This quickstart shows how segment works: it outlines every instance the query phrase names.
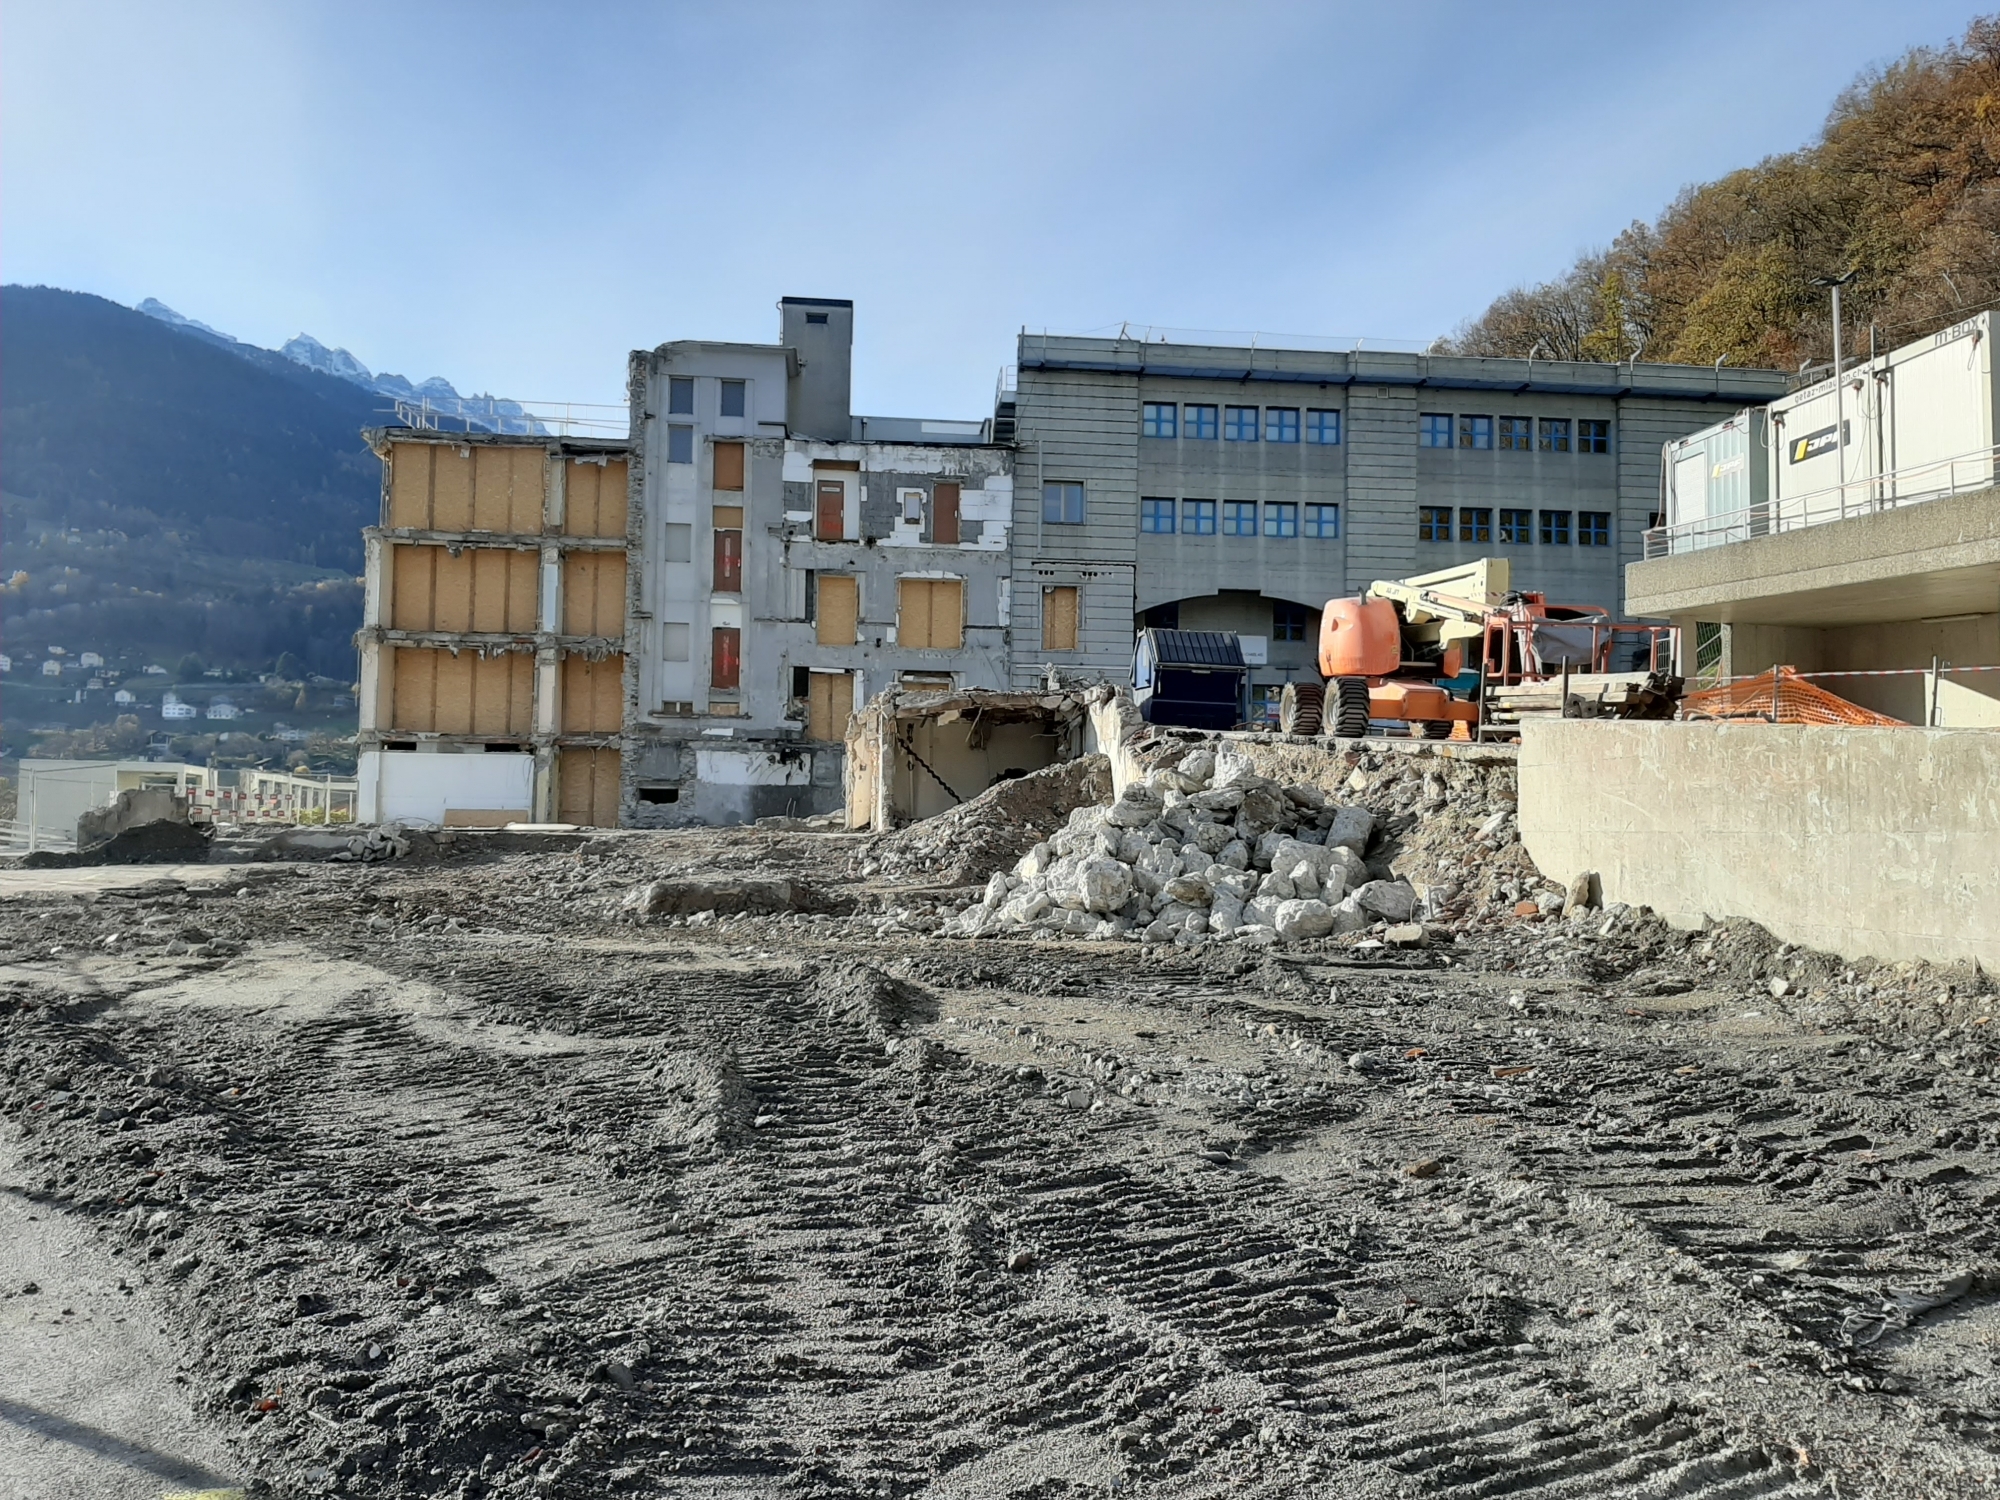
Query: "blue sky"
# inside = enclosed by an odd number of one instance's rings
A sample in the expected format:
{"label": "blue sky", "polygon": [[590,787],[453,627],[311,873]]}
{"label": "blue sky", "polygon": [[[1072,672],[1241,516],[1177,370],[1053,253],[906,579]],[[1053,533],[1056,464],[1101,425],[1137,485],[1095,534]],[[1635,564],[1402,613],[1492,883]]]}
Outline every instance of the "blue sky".
{"label": "blue sky", "polygon": [[780,294],[852,297],[857,303],[856,406],[881,414],[982,415],[1020,326],[1078,332],[1119,323],[1422,340],[1446,331],[1510,285],[1549,277],[1679,190],[1810,139],[1837,93],[1863,68],[1958,35],[1975,11],[1927,0],[1741,4],[848,4],[114,4],[12,4],[0,25],[0,268],[8,281],[61,285],[132,303],[150,295],[243,339],[271,346],[304,329],[380,369],[533,399],[621,401],[626,351],[680,336],[770,340]]}

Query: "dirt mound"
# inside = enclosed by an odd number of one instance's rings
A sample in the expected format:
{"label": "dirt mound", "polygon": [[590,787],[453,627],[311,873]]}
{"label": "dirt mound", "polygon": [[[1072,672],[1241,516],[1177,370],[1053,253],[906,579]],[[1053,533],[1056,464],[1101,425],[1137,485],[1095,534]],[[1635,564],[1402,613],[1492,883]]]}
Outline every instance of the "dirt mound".
{"label": "dirt mound", "polygon": [[856,869],[860,875],[930,879],[949,886],[983,882],[993,870],[1007,867],[1065,824],[1072,809],[1111,801],[1111,765],[1104,755],[1091,755],[1000,783],[950,811],[872,840],[856,852]]}
{"label": "dirt mound", "polygon": [[23,868],[67,868],[112,865],[167,863],[200,863],[206,860],[213,831],[208,827],[164,820],[141,824],[121,831],[97,846],[80,852],[35,851],[20,860]]}

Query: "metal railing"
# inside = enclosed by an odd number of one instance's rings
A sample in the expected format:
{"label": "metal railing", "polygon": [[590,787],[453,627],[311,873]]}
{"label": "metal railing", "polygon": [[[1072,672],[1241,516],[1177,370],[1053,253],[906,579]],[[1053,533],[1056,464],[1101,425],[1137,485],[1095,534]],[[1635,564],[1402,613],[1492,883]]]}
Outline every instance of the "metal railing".
{"label": "metal railing", "polygon": [[14,855],[37,851],[67,852],[75,849],[74,837],[55,833],[46,828],[37,831],[30,822],[23,820],[0,820],[0,855]]}
{"label": "metal railing", "polygon": [[1784,496],[1741,510],[1653,528],[1644,533],[1644,555],[1648,560],[1872,514],[1995,486],[2000,444],[1949,458],[1861,477],[1796,496]]}
{"label": "metal railing", "polygon": [[1375,352],[1428,353],[1433,344],[1415,340],[1339,335],[1292,334],[1256,331],[1179,328],[1126,321],[1087,330],[1033,329],[1023,326],[1022,335],[1046,338],[1070,337],[1253,350],[1341,353]]}
{"label": "metal railing", "polygon": [[398,422],[421,431],[465,431],[537,436],[582,436],[623,437],[629,431],[629,410],[626,406],[598,403],[523,401],[489,397],[443,398],[396,399],[392,410]]}

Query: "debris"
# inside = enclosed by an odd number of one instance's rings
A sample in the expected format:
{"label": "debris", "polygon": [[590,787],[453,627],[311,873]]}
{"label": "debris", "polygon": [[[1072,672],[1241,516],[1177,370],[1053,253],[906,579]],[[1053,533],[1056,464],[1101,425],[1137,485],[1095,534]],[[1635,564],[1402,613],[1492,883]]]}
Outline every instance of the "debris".
{"label": "debris", "polygon": [[1405,1175],[1415,1179],[1428,1179],[1438,1174],[1442,1169],[1442,1163],[1436,1159],[1426,1158],[1413,1162],[1404,1168]]}

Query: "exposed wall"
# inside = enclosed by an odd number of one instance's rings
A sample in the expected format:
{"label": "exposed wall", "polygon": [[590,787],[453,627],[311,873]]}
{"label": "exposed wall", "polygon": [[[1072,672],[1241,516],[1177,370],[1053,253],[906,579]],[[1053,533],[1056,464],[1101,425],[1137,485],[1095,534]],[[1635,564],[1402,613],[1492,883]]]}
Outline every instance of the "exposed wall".
{"label": "exposed wall", "polygon": [[1566,881],[1587,869],[1600,875],[1605,900],[1648,905],[1679,923],[1739,916],[1758,921],[1783,939],[1858,958],[1966,960],[2000,968],[2000,734],[1988,730],[1842,729],[1791,726],[1539,720],[1524,724],[1520,759],[1520,825],[1526,846],[1544,875]]}

